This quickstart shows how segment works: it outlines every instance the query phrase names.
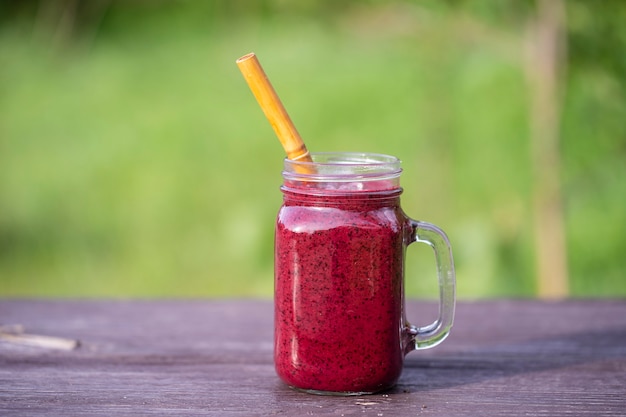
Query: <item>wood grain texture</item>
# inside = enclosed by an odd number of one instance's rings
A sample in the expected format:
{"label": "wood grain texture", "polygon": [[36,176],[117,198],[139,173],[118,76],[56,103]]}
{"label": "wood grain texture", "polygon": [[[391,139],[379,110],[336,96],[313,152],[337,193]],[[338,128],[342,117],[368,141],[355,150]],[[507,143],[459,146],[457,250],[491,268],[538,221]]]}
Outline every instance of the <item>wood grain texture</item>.
{"label": "wood grain texture", "polygon": [[[320,397],[294,391],[281,384],[274,373],[272,358],[272,304],[268,301],[232,300],[150,301],[0,300],[0,325],[20,325],[30,334],[81,340],[80,348],[70,351],[40,348],[0,341],[0,415],[204,415],[237,416],[271,415],[382,416],[408,415],[441,416],[626,416],[626,300],[552,302],[503,300],[459,303],[451,336],[436,349],[408,354],[398,387],[386,393],[360,397]],[[436,313],[434,302],[412,302],[408,304],[409,317],[423,317],[425,322]],[[359,339],[355,334],[355,343],[368,343]]]}

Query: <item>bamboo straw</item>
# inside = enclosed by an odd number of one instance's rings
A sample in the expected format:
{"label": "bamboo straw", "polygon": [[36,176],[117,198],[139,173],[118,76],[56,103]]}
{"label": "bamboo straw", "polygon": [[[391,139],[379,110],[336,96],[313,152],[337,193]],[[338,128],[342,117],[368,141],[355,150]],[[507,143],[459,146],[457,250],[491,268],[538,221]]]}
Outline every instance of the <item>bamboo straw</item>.
{"label": "bamboo straw", "polygon": [[266,117],[269,121],[284,149],[288,159],[293,160],[313,162],[303,141],[285,109],[280,99],[268,79],[255,54],[250,53],[239,58],[236,62],[238,66]]}

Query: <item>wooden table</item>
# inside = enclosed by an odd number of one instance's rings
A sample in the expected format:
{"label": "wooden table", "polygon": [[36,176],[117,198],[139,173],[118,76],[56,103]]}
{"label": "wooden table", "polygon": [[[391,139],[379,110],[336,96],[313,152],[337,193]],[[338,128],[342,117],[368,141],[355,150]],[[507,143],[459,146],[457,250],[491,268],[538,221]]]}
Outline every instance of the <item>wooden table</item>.
{"label": "wooden table", "polygon": [[[626,416],[626,300],[549,302],[501,300],[458,303],[456,321],[451,336],[438,348],[409,354],[398,387],[387,393],[358,397],[323,397],[297,392],[284,386],[275,376],[272,360],[273,304],[269,301],[239,300],[113,301],[107,300],[0,300],[0,322],[5,337],[0,338],[0,416],[30,415],[201,415],[234,416],[274,415],[297,416],[319,415],[336,416],[561,416]],[[79,346],[30,346],[22,333],[81,341]],[[409,302],[409,317],[431,318],[436,307],[433,302]]]}

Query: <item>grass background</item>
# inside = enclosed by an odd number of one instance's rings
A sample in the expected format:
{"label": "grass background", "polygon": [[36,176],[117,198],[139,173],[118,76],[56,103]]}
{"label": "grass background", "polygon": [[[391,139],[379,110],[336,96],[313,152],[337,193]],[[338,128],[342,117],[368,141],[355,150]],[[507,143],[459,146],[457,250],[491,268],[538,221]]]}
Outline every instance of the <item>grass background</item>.
{"label": "grass background", "polygon": [[[528,119],[529,91],[523,71],[524,27],[522,19],[495,22],[490,13],[437,2],[377,2],[319,7],[305,2],[295,9],[280,6],[281,2],[262,2],[251,8],[240,2],[131,2],[110,6],[96,19],[81,21],[69,37],[58,20],[42,17],[41,4],[20,8],[4,6],[0,29],[0,296],[105,297],[271,297],[273,288],[273,220],[281,201],[279,189],[283,154],[278,142],[235,65],[237,57],[255,51],[311,151],[369,151],[396,155],[403,160],[403,208],[414,218],[433,222],[447,231],[454,247],[459,298],[535,296],[531,200],[532,186]],[[571,296],[626,296],[626,107],[622,50],[604,51],[594,66],[572,59],[595,47],[571,51],[563,101],[561,152]],[[437,295],[433,256],[427,247],[411,247],[408,253],[407,296],[432,297]],[[570,36],[583,36],[594,27],[593,14],[573,7],[568,16]],[[616,5],[618,21],[625,8]],[[626,42],[622,29],[614,37]]]}

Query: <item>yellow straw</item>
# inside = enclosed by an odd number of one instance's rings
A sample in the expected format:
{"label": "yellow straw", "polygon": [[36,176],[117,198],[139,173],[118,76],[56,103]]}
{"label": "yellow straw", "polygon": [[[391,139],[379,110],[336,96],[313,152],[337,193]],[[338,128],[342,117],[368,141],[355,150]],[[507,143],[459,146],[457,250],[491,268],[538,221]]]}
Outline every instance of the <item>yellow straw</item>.
{"label": "yellow straw", "polygon": [[236,60],[238,66],[266,117],[269,121],[284,149],[288,159],[293,160],[313,162],[310,155],[302,139],[276,93],[254,53],[249,53]]}

